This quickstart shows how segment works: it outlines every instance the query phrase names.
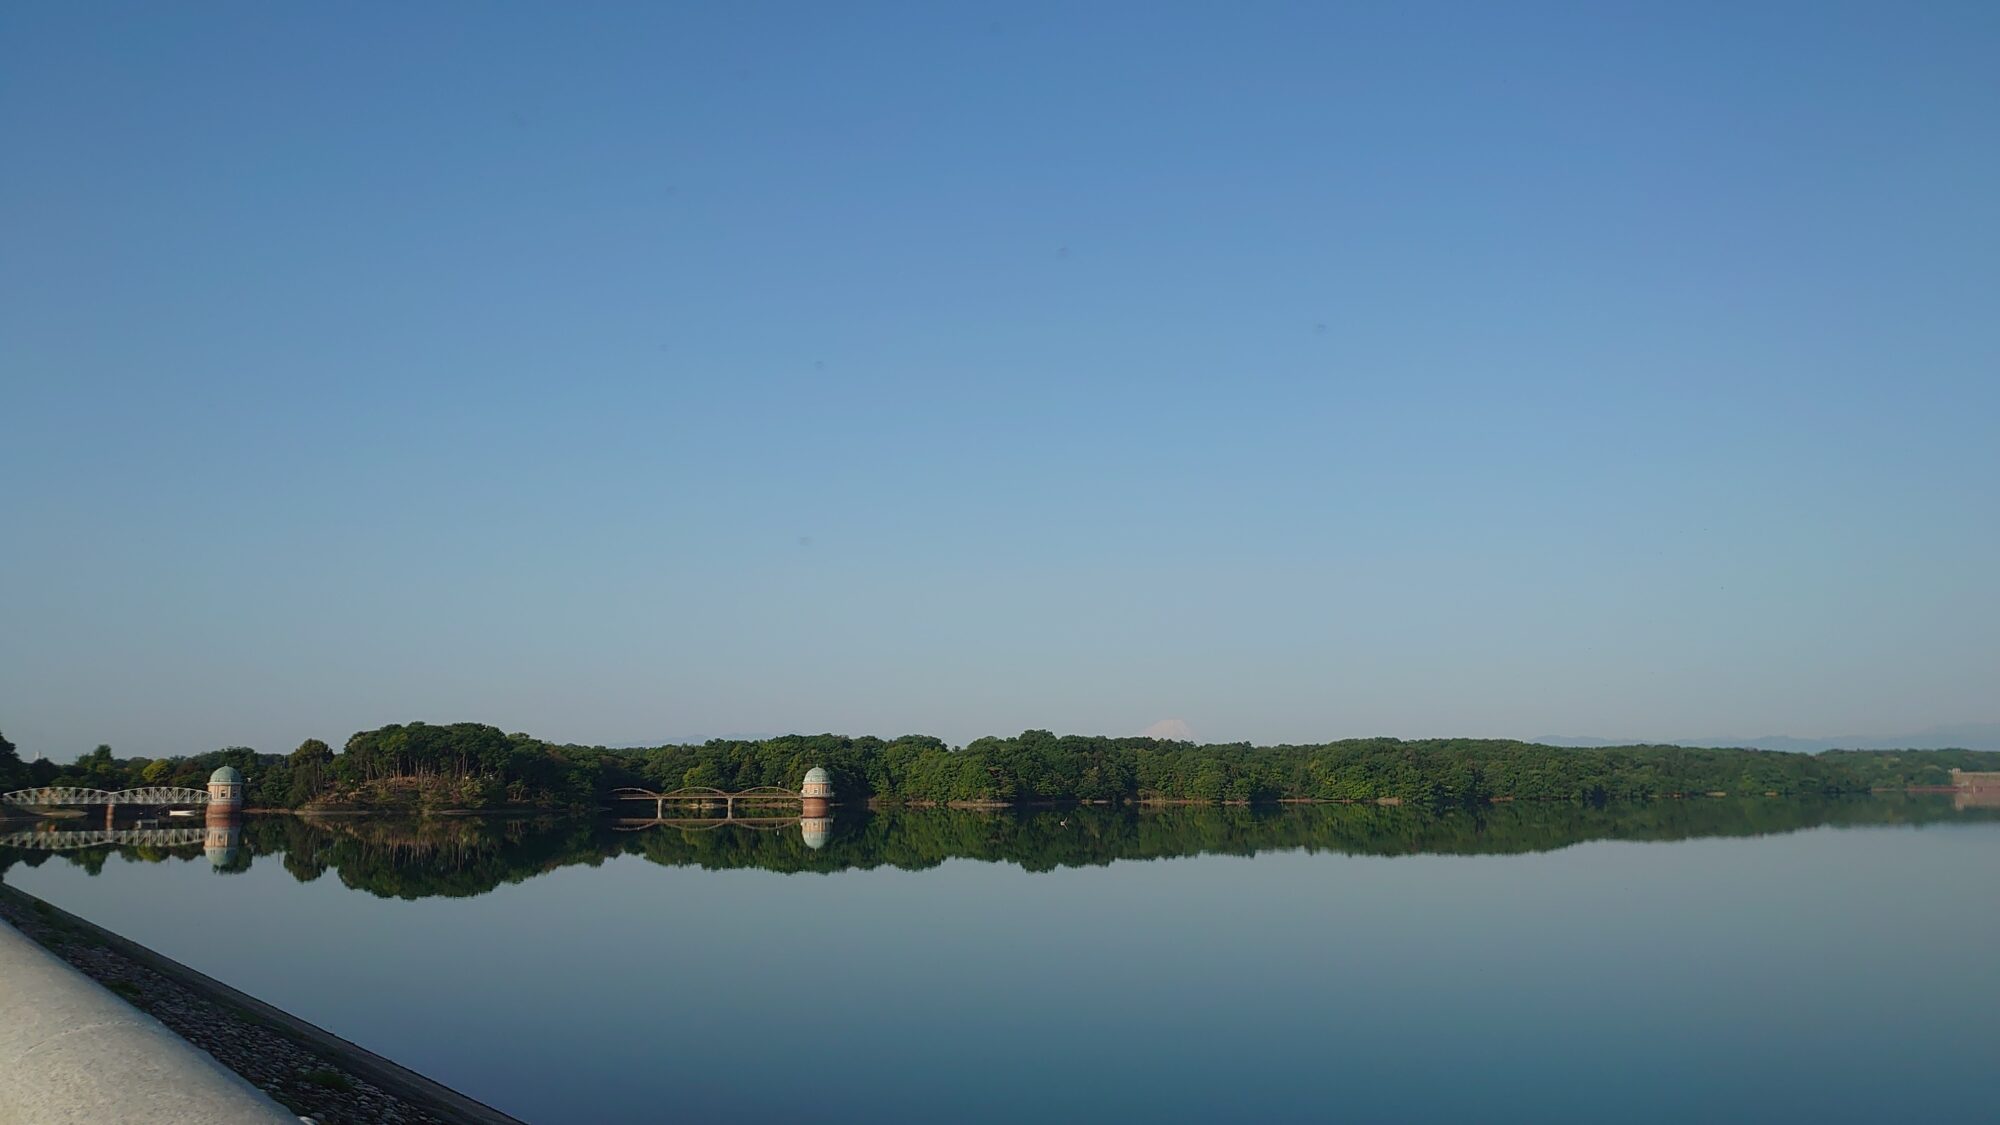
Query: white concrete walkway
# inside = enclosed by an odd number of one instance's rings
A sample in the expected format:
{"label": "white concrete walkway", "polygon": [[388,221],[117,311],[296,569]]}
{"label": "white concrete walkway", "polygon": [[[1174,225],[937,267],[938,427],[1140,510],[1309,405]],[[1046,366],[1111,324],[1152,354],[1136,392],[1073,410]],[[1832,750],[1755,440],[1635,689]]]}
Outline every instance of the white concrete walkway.
{"label": "white concrete walkway", "polygon": [[152,1018],[128,1004],[0,920],[0,1125],[65,1125],[69,1123],[147,1122],[162,1125],[297,1125],[299,1118]]}

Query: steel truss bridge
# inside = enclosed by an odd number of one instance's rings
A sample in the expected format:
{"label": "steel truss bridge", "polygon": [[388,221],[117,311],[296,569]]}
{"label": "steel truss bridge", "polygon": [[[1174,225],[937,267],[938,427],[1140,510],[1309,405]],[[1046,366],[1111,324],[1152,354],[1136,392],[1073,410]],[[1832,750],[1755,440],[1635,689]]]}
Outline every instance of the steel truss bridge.
{"label": "steel truss bridge", "polygon": [[[655,821],[664,822],[671,819],[666,814],[670,804],[677,809],[723,804],[725,815],[721,820],[745,823],[752,819],[767,820],[798,818],[745,818],[736,816],[736,804],[740,801],[750,805],[798,802],[802,807],[806,799],[801,793],[775,786],[764,786],[736,792],[724,791],[716,788],[695,786],[662,793],[638,788],[621,788],[610,793],[613,800],[626,801],[648,800],[655,803]],[[684,818],[690,821],[706,822],[715,818]]]}
{"label": "steel truss bridge", "polygon": [[153,786],[114,791],[77,787],[46,787],[18,790],[0,794],[0,804],[29,807],[74,806],[205,806],[211,802],[208,790],[179,787]]}
{"label": "steel truss bridge", "polygon": [[103,830],[24,831],[0,834],[0,846],[31,850],[62,851],[104,846],[150,846],[170,848],[204,845],[207,831],[200,827],[186,828]]}

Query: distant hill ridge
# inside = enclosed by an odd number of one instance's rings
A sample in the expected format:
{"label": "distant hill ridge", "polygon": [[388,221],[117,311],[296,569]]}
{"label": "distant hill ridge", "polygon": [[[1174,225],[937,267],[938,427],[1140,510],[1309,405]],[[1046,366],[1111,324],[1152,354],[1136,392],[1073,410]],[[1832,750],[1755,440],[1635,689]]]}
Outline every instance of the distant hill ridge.
{"label": "distant hill ridge", "polygon": [[[1861,750],[1965,750],[2000,751],[2000,723],[1975,723],[1931,727],[1915,733],[1883,736],[1854,735],[1813,738],[1779,735],[1743,738],[1671,739],[1656,744],[1688,747],[1758,749],[1810,753],[1838,749]],[[1551,745],[1573,747],[1601,747],[1643,744],[1648,740],[1603,738],[1586,736],[1546,736],[1532,740]]]}

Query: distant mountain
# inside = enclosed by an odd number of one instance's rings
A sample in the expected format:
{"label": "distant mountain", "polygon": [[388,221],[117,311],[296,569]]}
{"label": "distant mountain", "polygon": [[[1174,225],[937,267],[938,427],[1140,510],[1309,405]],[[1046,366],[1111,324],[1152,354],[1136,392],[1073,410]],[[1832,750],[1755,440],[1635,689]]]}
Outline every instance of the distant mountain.
{"label": "distant mountain", "polygon": [[2000,723],[1974,723],[1930,727],[1918,732],[1891,736],[1864,735],[1812,738],[1778,735],[1744,738],[1656,739],[1609,739],[1593,737],[1559,736],[1538,738],[1534,741],[1560,746],[1591,747],[1656,742],[1688,746],[1751,748],[1811,753],[1832,749],[1888,750],[1955,749],[2000,751]]}
{"label": "distant mountain", "polygon": [[1197,740],[1193,728],[1184,720],[1176,718],[1167,718],[1154,723],[1140,732],[1141,737],[1168,741],[1193,742]]}
{"label": "distant mountain", "polygon": [[616,741],[603,744],[606,748],[617,750],[648,749],[663,746],[698,746],[714,740],[746,742],[757,742],[779,737],[776,733],[758,732],[747,733],[727,732],[714,734],[688,735],[641,741]]}

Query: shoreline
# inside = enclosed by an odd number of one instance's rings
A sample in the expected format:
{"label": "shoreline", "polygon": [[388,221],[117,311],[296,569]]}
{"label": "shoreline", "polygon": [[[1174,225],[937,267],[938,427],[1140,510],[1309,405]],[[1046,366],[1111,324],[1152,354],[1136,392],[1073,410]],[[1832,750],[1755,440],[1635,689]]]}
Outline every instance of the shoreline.
{"label": "shoreline", "polygon": [[139,1010],[155,1017],[184,1039],[300,1115],[325,1125],[401,1122],[429,1125],[522,1125],[519,1120],[161,954],[10,885],[0,884],[0,921],[14,927]]}
{"label": "shoreline", "polygon": [[[1392,807],[1424,804],[1401,797],[1349,798],[1286,796],[1262,800],[1236,798],[1216,799],[1144,796],[1126,800],[1088,799],[1048,799],[1006,802],[990,801],[939,801],[868,797],[849,806],[871,810],[928,809],[993,812],[1081,807],[1184,808],[1229,808],[1327,805]],[[1476,807],[1516,803],[1563,805],[1646,805],[1666,801],[1736,799],[1814,800],[1887,796],[1950,795],[1964,791],[1954,786],[1907,786],[1805,793],[1773,791],[1712,791],[1668,792],[1642,797],[1613,797],[1598,802],[1574,797],[1526,797],[1502,794],[1467,803],[1448,802],[1449,807]],[[418,819],[436,817],[534,820],[539,818],[610,814],[618,811],[616,805],[604,804],[589,808],[571,808],[512,805],[489,808],[330,807],[257,807],[240,810],[245,817],[281,816],[333,820],[389,817]],[[0,824],[28,824],[85,819],[87,813],[69,809],[27,812],[0,805]]]}

